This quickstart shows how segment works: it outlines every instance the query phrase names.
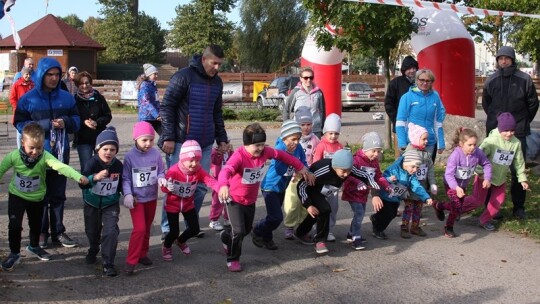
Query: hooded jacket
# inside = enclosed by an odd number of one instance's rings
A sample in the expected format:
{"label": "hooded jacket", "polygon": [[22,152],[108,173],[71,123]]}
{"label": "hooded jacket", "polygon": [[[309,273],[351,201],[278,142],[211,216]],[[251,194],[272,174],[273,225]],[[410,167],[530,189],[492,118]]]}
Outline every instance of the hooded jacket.
{"label": "hooded jacket", "polygon": [[[381,189],[387,189],[389,186],[389,182],[383,177],[378,159],[371,160],[367,157],[362,149],[359,149],[355,154],[353,158],[353,166],[358,169],[368,172],[373,172],[373,177],[375,181]],[[359,190],[365,183],[354,177],[347,177],[343,183],[342,200],[351,202],[366,204],[370,190],[371,189]]]}
{"label": "hooded jacket", "polygon": [[405,75],[405,71],[412,67],[416,67],[418,70],[418,62],[411,56],[406,56],[403,60],[401,67],[401,71],[402,75],[394,78],[390,81],[385,97],[385,110],[391,121],[393,130],[395,133],[395,125],[399,102],[402,96],[409,91],[409,88],[414,85],[414,78],[410,79]]}
{"label": "hooded jacket", "polygon": [[26,82],[25,79],[21,77],[15,82],[11,88],[9,98],[10,103],[12,107],[13,111],[15,111],[17,106],[18,100],[35,86],[34,82],[30,79]]}
{"label": "hooded jacket", "polygon": [[60,89],[61,80],[59,78],[57,86],[52,91],[48,92],[43,89],[43,82],[45,74],[52,68],[58,68],[61,72],[61,66],[56,59],[48,57],[44,57],[39,62],[37,71],[35,72],[36,76],[35,87],[19,99],[14,117],[14,125],[20,133],[26,124],[32,121],[36,122],[45,130],[45,137],[44,148],[58,158],[57,150],[51,148],[51,139],[52,119],[62,118],[65,124],[65,135],[63,138],[63,160],[69,160],[69,139],[66,133],[74,133],[78,131],[80,127],[80,120],[74,97],[68,92]]}
{"label": "hooded jacket", "polygon": [[161,148],[164,141],[174,141],[179,144],[187,140],[196,140],[203,149],[215,143],[228,142],[222,112],[222,99],[223,83],[220,77],[216,75],[211,77],[207,75],[202,64],[202,55],[196,55],[191,59],[189,67],[184,68],[177,72],[171,77],[162,101],[159,113],[162,119],[162,131],[158,144]]}
{"label": "hooded jacket", "polygon": [[[399,204],[402,198],[407,198],[410,193],[416,194],[420,200],[425,201],[431,197],[429,195],[422,185],[417,179],[415,174],[409,174],[403,167],[403,161],[404,157],[402,156],[393,163],[383,172],[384,177],[388,180],[392,176],[396,176],[396,182],[390,183],[390,187],[394,189],[392,193],[385,190],[386,189],[381,189],[380,194],[382,200]],[[395,190],[398,184],[402,186],[407,188],[407,191],[400,197],[395,194],[401,192]]]}
{"label": "hooded jacket", "polygon": [[156,120],[159,116],[159,112],[160,106],[157,85],[155,81],[146,80],[142,82],[138,91],[138,117],[139,121],[152,121]]}

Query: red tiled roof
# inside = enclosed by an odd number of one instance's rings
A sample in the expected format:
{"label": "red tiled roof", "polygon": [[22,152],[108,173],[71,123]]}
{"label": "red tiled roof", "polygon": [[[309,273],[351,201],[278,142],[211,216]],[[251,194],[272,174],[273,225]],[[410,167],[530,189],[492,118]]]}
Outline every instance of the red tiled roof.
{"label": "red tiled roof", "polygon": [[[18,32],[21,39],[22,47],[64,47],[69,46],[104,49],[104,47],[89,37],[83,34],[62,20],[49,13],[48,15],[34,22]],[[12,35],[0,40],[0,47],[15,47],[14,41]]]}

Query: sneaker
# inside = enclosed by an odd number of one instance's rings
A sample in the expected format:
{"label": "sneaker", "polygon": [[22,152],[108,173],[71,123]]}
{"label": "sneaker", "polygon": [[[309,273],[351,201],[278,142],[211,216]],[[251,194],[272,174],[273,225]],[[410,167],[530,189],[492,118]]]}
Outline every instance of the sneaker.
{"label": "sneaker", "polygon": [[317,254],[323,254],[328,252],[328,250],[324,242],[317,242],[315,245],[315,250]]}
{"label": "sneaker", "polygon": [[136,265],[126,263],[124,270],[124,273],[127,275],[133,275],[134,273],[135,267]]}
{"label": "sneaker", "polygon": [[452,238],[456,237],[456,234],[454,232],[453,227],[444,227],[445,235],[447,237]]}
{"label": "sneaker", "polygon": [[264,241],[262,237],[256,235],[252,229],[251,233],[252,241],[255,246],[259,248],[263,248],[264,244]]}
{"label": "sneaker", "polygon": [[88,253],[85,257],[85,263],[88,264],[94,264],[97,260],[97,259],[96,255]]}
{"label": "sneaker", "polygon": [[2,262],[2,269],[9,272],[13,270],[14,266],[20,262],[20,253],[15,253],[11,252],[7,258]]}
{"label": "sneaker", "polygon": [[387,235],[382,231],[381,232],[377,231],[373,231],[372,233],[373,237],[377,238],[378,239],[386,240],[387,239]]}
{"label": "sneaker", "polygon": [[294,240],[294,228],[288,227],[290,228],[286,228],[284,233],[285,237],[285,239],[290,240]]}
{"label": "sneaker", "polygon": [[495,230],[495,226],[489,222],[488,222],[484,224],[480,223],[480,227],[481,227],[488,231],[493,231]]}
{"label": "sneaker", "polygon": [[46,234],[42,233],[41,232],[39,239],[39,246],[44,249],[45,248],[47,248],[48,244],[47,245],[48,241],[48,236]]}
{"label": "sneaker", "polygon": [[173,259],[172,252],[172,248],[168,248],[164,246],[162,246],[162,257],[164,261],[172,261]]}
{"label": "sneaker", "polygon": [[105,264],[103,267],[103,274],[109,277],[114,277],[118,275],[117,271],[116,270],[114,265],[112,264]]}
{"label": "sneaker", "polygon": [[514,211],[513,214],[514,217],[519,220],[523,220],[527,218],[526,217],[524,209],[518,209]]}
{"label": "sneaker", "polygon": [[224,228],[220,222],[218,221],[210,221],[209,226],[211,228],[216,231],[222,231]]}
{"label": "sneaker", "polygon": [[298,236],[295,231],[295,233],[292,235],[296,238],[295,239],[299,240],[302,244],[307,245],[313,245],[314,243],[312,239],[309,235],[310,234],[306,234],[302,236]]}
{"label": "sneaker", "polygon": [[270,240],[262,242],[264,243],[264,247],[269,250],[277,250],[278,248],[278,247],[273,240]]}
{"label": "sneaker", "polygon": [[232,272],[241,272],[242,270],[241,266],[239,261],[230,261],[232,262],[227,262],[227,266],[229,271]]}
{"label": "sneaker", "polygon": [[61,244],[64,247],[71,248],[76,247],[78,246],[78,242],[72,239],[65,233],[62,233],[58,235],[57,238],[52,239],[53,243]]}
{"label": "sneaker", "polygon": [[226,219],[225,221],[224,219],[223,226],[229,227],[230,225],[231,227],[230,221]]}
{"label": "sneaker", "polygon": [[423,237],[427,236],[427,235],[423,230],[421,227],[417,226],[416,227],[412,227],[410,230],[410,233],[413,235],[415,235]]}
{"label": "sneaker", "polygon": [[331,232],[330,231],[327,237],[327,241],[330,242],[335,242],[336,240],[336,239],[333,233]]}
{"label": "sneaker", "polygon": [[38,246],[39,247],[31,247],[29,244],[26,248],[26,251],[31,254],[35,255],[39,259],[43,261],[48,261],[51,259],[51,255],[42,248]]}
{"label": "sneaker", "polygon": [[177,245],[180,249],[182,253],[186,256],[190,255],[191,253],[191,251],[189,247],[186,243],[182,243],[176,242]]}
{"label": "sneaker", "polygon": [[363,244],[367,243],[367,239],[366,239],[362,237],[360,237],[361,243]]}
{"label": "sneaker", "polygon": [[401,229],[400,234],[401,237],[405,239],[410,239],[411,237],[411,233],[408,232],[410,231],[403,229]]}
{"label": "sneaker", "polygon": [[138,263],[146,266],[149,266],[153,264],[152,260],[146,256],[147,257],[143,257],[138,260]]}
{"label": "sneaker", "polygon": [[445,214],[443,210],[439,210],[437,207],[438,203],[435,203],[431,206],[433,206],[436,216],[439,221],[444,221],[445,219]]}
{"label": "sneaker", "polygon": [[353,242],[353,237],[351,232],[348,232],[346,236],[347,243],[348,242]]}
{"label": "sneaker", "polygon": [[356,250],[362,250],[366,248],[366,247],[362,245],[362,243],[361,239],[356,239],[354,240],[353,240],[352,244],[352,248]]}
{"label": "sneaker", "polygon": [[205,232],[201,230],[202,231],[198,231],[200,232],[195,236],[198,238],[203,238],[205,236]]}

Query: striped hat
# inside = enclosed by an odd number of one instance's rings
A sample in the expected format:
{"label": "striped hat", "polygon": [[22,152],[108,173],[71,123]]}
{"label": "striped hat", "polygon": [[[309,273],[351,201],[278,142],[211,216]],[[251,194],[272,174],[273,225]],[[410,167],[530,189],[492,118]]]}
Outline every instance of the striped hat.
{"label": "striped hat", "polygon": [[296,134],[301,135],[302,131],[301,130],[300,124],[294,120],[287,120],[283,122],[281,129],[281,138],[284,139],[289,136]]}
{"label": "striped hat", "polygon": [[403,157],[403,164],[408,163],[413,163],[418,166],[420,166],[423,162],[422,156],[420,154],[417,150],[408,150],[404,152]]}
{"label": "striped hat", "polygon": [[200,146],[197,141],[193,140],[186,140],[182,145],[180,151],[179,158],[180,162],[181,162],[194,159],[201,160],[202,156],[202,151]]}

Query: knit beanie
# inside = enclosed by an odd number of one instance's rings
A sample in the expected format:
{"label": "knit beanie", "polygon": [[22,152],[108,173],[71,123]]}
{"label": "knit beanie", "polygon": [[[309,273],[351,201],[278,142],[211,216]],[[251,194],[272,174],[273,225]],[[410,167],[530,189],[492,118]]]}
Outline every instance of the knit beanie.
{"label": "knit beanie", "polygon": [[108,145],[111,144],[116,146],[116,148],[118,153],[119,147],[119,140],[116,131],[115,127],[111,126],[109,126],[104,130],[97,136],[96,141],[95,151],[99,151],[104,145]]}
{"label": "knit beanie", "polygon": [[416,150],[408,150],[403,153],[403,164],[408,163],[413,163],[418,166],[420,166],[422,163],[422,157],[418,151]]}
{"label": "knit beanie", "polygon": [[341,124],[341,120],[340,116],[335,113],[331,113],[331,114],[327,116],[325,121],[324,124],[323,130],[323,134],[329,132],[335,132],[340,133]]}
{"label": "knit beanie", "polygon": [[368,151],[374,149],[381,149],[383,148],[382,143],[382,141],[379,135],[375,132],[370,132],[365,134],[362,138],[362,150],[364,151]]}
{"label": "knit beanie", "polygon": [[497,117],[497,121],[498,123],[497,127],[500,133],[501,132],[515,130],[516,124],[515,120],[512,114],[508,112],[501,112]]}
{"label": "knit beanie", "polygon": [[23,76],[28,73],[31,73],[31,71],[29,67],[23,67],[21,70],[21,75]]}
{"label": "knit beanie", "polygon": [[352,169],[353,163],[353,156],[350,150],[351,149],[341,149],[337,151],[333,155],[331,163],[333,169],[344,169],[348,170]]}
{"label": "knit beanie", "polygon": [[155,132],[151,124],[145,121],[140,121],[135,124],[133,128],[133,132],[132,134],[133,140],[137,140],[139,138],[143,136],[148,136],[155,137]]}
{"label": "knit beanie", "polygon": [[158,73],[158,69],[154,66],[151,64],[145,63],[147,64],[143,64],[144,73],[146,77],[148,77],[155,73]]}
{"label": "knit beanie", "polygon": [[73,70],[76,72],[74,73],[78,73],[78,68],[74,66],[72,66],[68,69],[68,73],[72,71]]}
{"label": "knit beanie", "polygon": [[180,162],[181,162],[194,159],[201,160],[202,156],[202,151],[200,146],[197,141],[193,140],[186,140],[182,145],[180,151],[179,158]]}
{"label": "knit beanie", "polygon": [[295,119],[299,124],[306,123],[312,123],[313,121],[313,119],[311,111],[308,107],[304,106],[302,106],[298,108],[295,113]]}
{"label": "knit beanie", "polygon": [[301,135],[302,132],[299,123],[294,120],[290,119],[292,120],[287,120],[283,122],[281,129],[281,138],[284,139],[289,136],[296,134]]}
{"label": "knit beanie", "polygon": [[427,129],[419,125],[417,125],[413,123],[409,123],[408,126],[408,135],[410,143],[415,146],[420,146],[420,138],[421,138],[423,134],[428,133]]}

